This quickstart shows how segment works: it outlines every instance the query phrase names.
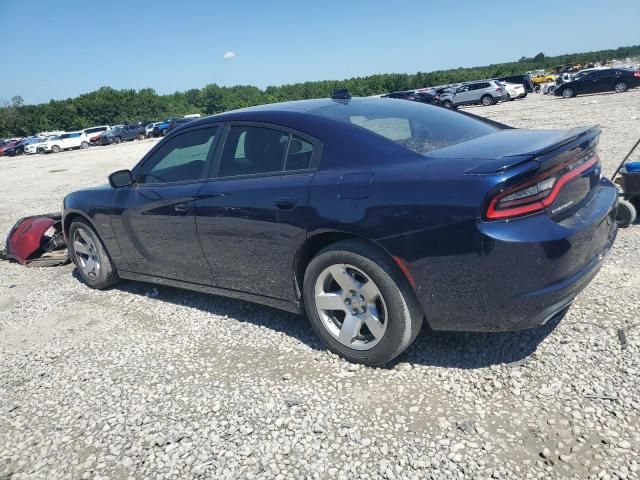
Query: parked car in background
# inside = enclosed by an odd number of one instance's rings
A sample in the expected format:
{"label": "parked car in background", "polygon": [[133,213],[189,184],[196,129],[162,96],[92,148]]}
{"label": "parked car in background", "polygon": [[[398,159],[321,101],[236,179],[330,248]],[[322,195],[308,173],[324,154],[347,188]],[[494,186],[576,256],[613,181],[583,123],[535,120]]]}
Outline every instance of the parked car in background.
{"label": "parked car in background", "polygon": [[126,125],[112,129],[104,133],[100,138],[100,144],[105,145],[109,145],[113,143],[118,144],[125,141],[131,141],[137,139],[145,139],[144,126],[136,124],[129,124],[131,125]]}
{"label": "parked car in background", "polygon": [[616,187],[602,175],[597,150],[600,129],[542,130],[514,129],[415,101],[341,99],[320,99],[268,105],[219,114],[182,127],[159,142],[132,169],[113,172],[107,185],[69,193],[63,203],[63,231],[80,280],[92,288],[107,288],[122,278],[191,289],[253,301],[300,313],[305,311],[312,327],[329,349],[353,362],[379,366],[398,356],[415,340],[424,321],[434,330],[508,331],[536,327],[562,315],[598,272],[615,238]]}
{"label": "parked car in background", "polygon": [[529,93],[533,92],[534,86],[530,76],[531,75],[524,74],[520,75],[514,75],[502,77],[495,79],[500,81],[505,82],[517,84],[522,84],[528,94]]}
{"label": "parked car in background", "polygon": [[564,98],[570,98],[582,94],[605,92],[611,92],[622,93],[627,91],[628,89],[640,86],[640,71],[623,68],[609,68],[590,71],[582,75],[577,75],[567,82],[561,84],[556,87],[553,93]]}
{"label": "parked car in background", "polygon": [[28,155],[34,154],[38,153],[38,148],[42,143],[55,137],[55,136],[38,136],[34,137],[33,141],[28,144],[24,147],[24,153]]}
{"label": "parked car in background", "polygon": [[507,99],[507,94],[505,88],[497,80],[484,80],[486,81],[471,82],[460,86],[453,92],[446,92],[439,96],[439,103],[444,107],[449,108],[467,105],[480,104],[484,106],[488,106]]}
{"label": "parked car in background", "polygon": [[26,138],[4,147],[0,149],[1,150],[0,155],[7,156],[7,157],[20,156],[25,154],[25,147],[31,142],[32,138]]}
{"label": "parked car in background", "polygon": [[162,123],[163,122],[154,122],[147,124],[145,127],[145,135],[148,139],[149,138],[153,136],[153,131],[156,126]]}
{"label": "parked car in background", "polygon": [[0,156],[3,156],[7,150],[10,150],[21,143],[22,139],[11,139],[9,140],[5,140],[0,146]]}
{"label": "parked car in background", "polygon": [[174,129],[180,126],[195,120],[194,118],[172,118],[174,119],[169,119],[162,122],[158,125],[154,127],[153,136],[165,136]]}
{"label": "parked car in background", "polygon": [[526,97],[527,93],[523,85],[521,84],[500,81],[499,83],[504,87],[507,94],[507,100],[513,100]]}
{"label": "parked car in background", "polygon": [[531,80],[534,84],[539,85],[548,82],[555,82],[557,77],[557,75],[551,74],[536,74],[531,77]]}
{"label": "parked car in background", "polygon": [[37,151],[43,153],[57,153],[61,151],[80,148],[85,149],[90,146],[89,140],[83,130],[74,132],[68,132],[50,139],[38,144]]}
{"label": "parked car in background", "polygon": [[107,125],[105,125],[101,126],[91,127],[84,130],[85,133],[91,142],[93,139],[97,137],[102,133],[110,129],[111,127]]}

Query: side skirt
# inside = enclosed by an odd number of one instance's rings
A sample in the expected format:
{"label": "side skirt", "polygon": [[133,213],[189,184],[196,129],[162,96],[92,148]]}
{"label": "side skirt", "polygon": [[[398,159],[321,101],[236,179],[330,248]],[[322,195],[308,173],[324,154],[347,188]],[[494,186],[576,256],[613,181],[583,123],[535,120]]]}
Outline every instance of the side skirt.
{"label": "side skirt", "polygon": [[212,286],[158,277],[126,271],[118,270],[119,277],[123,279],[138,281],[179,288],[210,294],[243,300],[264,305],[297,314],[302,314],[302,309],[300,304],[296,302],[234,290],[221,288]]}

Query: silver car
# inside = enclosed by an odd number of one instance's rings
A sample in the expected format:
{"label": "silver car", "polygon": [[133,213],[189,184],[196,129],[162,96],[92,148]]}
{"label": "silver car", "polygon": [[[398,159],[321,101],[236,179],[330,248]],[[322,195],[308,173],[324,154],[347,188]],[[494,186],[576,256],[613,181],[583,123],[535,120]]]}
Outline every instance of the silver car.
{"label": "silver car", "polygon": [[458,87],[455,91],[445,93],[439,97],[439,101],[442,106],[449,108],[467,105],[480,104],[486,106],[492,105],[500,101],[504,100],[507,96],[505,88],[498,81],[492,80],[482,80],[484,81],[469,82]]}

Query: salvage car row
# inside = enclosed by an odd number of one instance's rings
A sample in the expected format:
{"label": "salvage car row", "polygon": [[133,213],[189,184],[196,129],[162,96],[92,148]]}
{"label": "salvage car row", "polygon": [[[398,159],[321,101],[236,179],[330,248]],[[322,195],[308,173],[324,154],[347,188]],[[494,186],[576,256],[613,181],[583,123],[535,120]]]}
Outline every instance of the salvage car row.
{"label": "salvage car row", "polygon": [[530,92],[539,92],[569,98],[584,94],[608,92],[623,93],[630,89],[640,86],[640,71],[634,68],[595,67],[581,70],[575,73],[555,74],[520,75],[426,88],[414,90],[394,92],[381,96],[387,98],[397,98],[438,105],[448,108],[455,108],[468,105],[477,105],[490,106],[500,102],[525,98]]}
{"label": "salvage car row", "polygon": [[42,132],[36,135],[24,138],[18,137],[0,140],[0,156],[18,156],[27,154],[46,153],[56,153],[67,150],[78,149],[85,149],[91,146],[119,144],[126,141],[141,140],[147,138],[164,136],[175,128],[199,117],[199,114],[180,118],[172,118],[159,122],[140,122],[131,124],[110,126],[108,125],[96,126],[81,130],[66,132]]}

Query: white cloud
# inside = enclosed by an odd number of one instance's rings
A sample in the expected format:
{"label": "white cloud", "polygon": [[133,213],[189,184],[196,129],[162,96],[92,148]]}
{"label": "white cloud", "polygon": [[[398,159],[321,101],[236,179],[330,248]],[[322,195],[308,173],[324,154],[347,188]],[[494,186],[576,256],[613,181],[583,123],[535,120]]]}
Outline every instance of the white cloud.
{"label": "white cloud", "polygon": [[228,51],[224,53],[223,57],[226,61],[227,60],[234,58],[236,56],[235,52],[231,51]]}

